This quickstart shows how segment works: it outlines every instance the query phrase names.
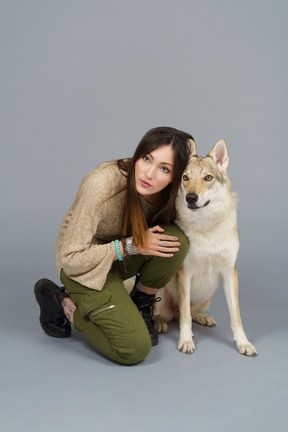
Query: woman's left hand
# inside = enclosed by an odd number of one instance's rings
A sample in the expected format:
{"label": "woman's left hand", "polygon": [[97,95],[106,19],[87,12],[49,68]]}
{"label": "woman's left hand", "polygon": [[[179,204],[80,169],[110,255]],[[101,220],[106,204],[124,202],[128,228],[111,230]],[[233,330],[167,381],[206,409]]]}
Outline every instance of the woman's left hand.
{"label": "woman's left hand", "polygon": [[137,245],[137,250],[139,254],[146,255],[151,255],[163,257],[172,257],[175,252],[179,251],[180,242],[179,242],[177,237],[164,234],[165,230],[160,226],[158,225],[148,229],[145,232],[145,237],[143,246]]}

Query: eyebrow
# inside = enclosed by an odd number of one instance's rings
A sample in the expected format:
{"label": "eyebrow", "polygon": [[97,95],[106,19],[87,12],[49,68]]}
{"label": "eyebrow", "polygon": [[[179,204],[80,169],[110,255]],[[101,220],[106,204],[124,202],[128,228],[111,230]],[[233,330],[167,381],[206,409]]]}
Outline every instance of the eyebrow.
{"label": "eyebrow", "polygon": [[[174,166],[174,165],[167,162],[160,162],[160,164],[169,165],[172,167]],[[148,153],[148,154],[154,161],[154,158],[151,153]]]}

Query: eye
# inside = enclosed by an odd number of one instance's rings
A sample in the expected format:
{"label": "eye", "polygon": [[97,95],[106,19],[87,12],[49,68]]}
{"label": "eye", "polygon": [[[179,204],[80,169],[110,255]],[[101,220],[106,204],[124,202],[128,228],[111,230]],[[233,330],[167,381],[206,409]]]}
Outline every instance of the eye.
{"label": "eye", "polygon": [[162,171],[165,173],[170,173],[170,170],[166,167],[162,167]]}
{"label": "eye", "polygon": [[188,176],[184,174],[182,177],[183,181],[188,181],[189,179],[189,177]]}
{"label": "eye", "polygon": [[143,158],[143,159],[145,162],[149,162],[150,160],[148,156],[146,154]]}
{"label": "eye", "polygon": [[213,180],[213,176],[211,175],[206,175],[204,178],[205,181],[209,181],[208,182]]}

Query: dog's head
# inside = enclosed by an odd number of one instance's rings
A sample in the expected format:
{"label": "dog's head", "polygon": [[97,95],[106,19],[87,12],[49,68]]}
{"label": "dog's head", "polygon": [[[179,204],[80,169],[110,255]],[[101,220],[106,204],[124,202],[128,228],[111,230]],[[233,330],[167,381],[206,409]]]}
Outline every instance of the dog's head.
{"label": "dog's head", "polygon": [[195,211],[207,207],[212,203],[220,200],[224,198],[224,194],[230,189],[230,182],[227,176],[227,168],[229,163],[228,150],[225,142],[222,138],[214,146],[209,154],[205,157],[201,157],[197,156],[197,149],[194,141],[190,139],[191,150],[191,154],[189,162],[182,175],[182,180],[178,195],[183,203],[183,199],[188,209]]}

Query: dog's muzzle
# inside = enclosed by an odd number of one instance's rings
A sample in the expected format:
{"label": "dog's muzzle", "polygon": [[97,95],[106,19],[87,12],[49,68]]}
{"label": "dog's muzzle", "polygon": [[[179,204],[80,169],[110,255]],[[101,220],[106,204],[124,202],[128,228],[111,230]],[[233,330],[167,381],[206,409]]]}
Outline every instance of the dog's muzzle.
{"label": "dog's muzzle", "polygon": [[210,200],[209,200],[202,206],[197,206],[197,202],[199,197],[198,196],[198,195],[194,193],[190,193],[186,195],[186,199],[187,205],[189,209],[196,210],[203,207],[207,206],[210,202]]}

